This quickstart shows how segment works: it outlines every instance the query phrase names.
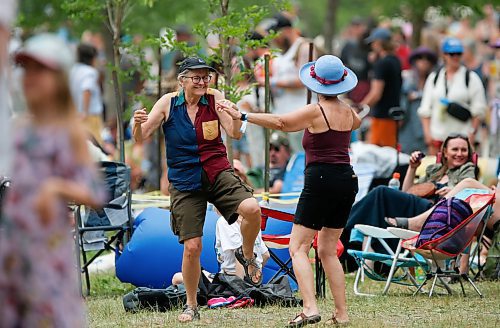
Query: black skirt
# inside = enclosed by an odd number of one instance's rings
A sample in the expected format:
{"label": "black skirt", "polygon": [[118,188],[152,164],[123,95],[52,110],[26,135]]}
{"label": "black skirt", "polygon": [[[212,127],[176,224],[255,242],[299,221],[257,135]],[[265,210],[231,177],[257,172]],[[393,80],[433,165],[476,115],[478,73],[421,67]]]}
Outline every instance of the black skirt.
{"label": "black skirt", "polygon": [[304,187],[301,193],[298,204],[294,222],[314,230],[321,230],[323,227],[335,229],[340,229],[345,227],[347,221],[358,190],[358,179],[350,164],[337,164],[313,163],[308,165],[305,171],[305,178]]}

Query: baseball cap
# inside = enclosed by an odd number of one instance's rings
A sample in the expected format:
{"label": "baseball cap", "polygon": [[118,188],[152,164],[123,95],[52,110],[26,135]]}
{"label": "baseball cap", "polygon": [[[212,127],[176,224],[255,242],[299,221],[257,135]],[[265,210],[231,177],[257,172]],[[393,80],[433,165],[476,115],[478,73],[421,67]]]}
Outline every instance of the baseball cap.
{"label": "baseball cap", "polygon": [[463,53],[464,48],[462,43],[458,38],[450,37],[444,39],[441,49],[443,53],[449,54],[450,53]]}
{"label": "baseball cap", "polygon": [[376,40],[390,41],[392,35],[390,30],[386,28],[382,28],[380,27],[372,30],[369,36],[365,39],[365,43],[369,44]]}
{"label": "baseball cap", "polygon": [[21,64],[29,60],[33,60],[53,70],[62,70],[68,73],[74,63],[74,54],[62,39],[54,34],[44,33],[32,37],[27,40],[22,48],[13,56],[16,63]]}
{"label": "baseball cap", "polygon": [[276,132],[272,134],[270,138],[270,145],[277,147],[279,147],[282,145],[286,147],[289,147],[290,145],[289,141],[285,135]]}
{"label": "baseball cap", "polygon": [[292,22],[287,16],[282,13],[277,13],[273,18],[273,23],[268,29],[268,31],[274,30],[273,31],[277,32],[284,28],[293,26]]}
{"label": "baseball cap", "polygon": [[199,57],[188,57],[181,62],[179,69],[180,72],[183,72],[184,70],[193,69],[208,69],[214,72],[217,72],[216,69],[207,64],[205,60]]}

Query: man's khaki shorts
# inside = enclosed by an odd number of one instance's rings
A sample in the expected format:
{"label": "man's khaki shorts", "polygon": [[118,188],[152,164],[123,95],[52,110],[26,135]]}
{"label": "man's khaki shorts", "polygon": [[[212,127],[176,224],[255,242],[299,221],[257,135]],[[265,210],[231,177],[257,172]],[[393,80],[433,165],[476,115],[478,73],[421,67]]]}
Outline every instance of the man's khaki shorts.
{"label": "man's khaki shorts", "polygon": [[174,234],[178,236],[180,244],[189,239],[202,236],[207,207],[207,202],[211,202],[230,224],[234,223],[238,217],[237,210],[240,204],[245,200],[253,197],[253,189],[247,185],[231,169],[221,172],[212,185],[203,171],[202,182],[202,189],[195,191],[187,191],[183,192],[178,190],[171,184],[169,188],[170,194],[171,227]]}

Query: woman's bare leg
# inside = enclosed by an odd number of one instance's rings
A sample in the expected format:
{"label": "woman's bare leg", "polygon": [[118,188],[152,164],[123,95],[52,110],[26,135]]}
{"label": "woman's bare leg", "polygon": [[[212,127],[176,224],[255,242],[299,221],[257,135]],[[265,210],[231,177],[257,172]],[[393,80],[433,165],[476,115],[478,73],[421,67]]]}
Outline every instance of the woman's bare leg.
{"label": "woman's bare leg", "polygon": [[344,229],[336,229],[324,228],[319,232],[318,241],[318,253],[325,271],[334,300],[335,304],[335,309],[333,316],[341,323],[348,322],[349,320],[347,309],[346,299],[345,278],[342,266],[337,256],[337,243],[343,230]]}
{"label": "woman's bare leg", "polygon": [[314,286],[314,277],[308,254],[315,234],[316,234],[316,230],[310,229],[298,224],[294,224],[292,229],[289,249],[292,260],[294,272],[298,282],[299,288],[303,301],[303,312],[306,316],[317,315],[319,312],[316,301]]}

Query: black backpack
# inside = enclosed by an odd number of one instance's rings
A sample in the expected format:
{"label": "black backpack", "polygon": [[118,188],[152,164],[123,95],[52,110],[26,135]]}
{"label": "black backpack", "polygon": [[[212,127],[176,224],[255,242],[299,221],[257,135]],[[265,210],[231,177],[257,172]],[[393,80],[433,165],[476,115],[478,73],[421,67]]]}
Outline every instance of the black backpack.
{"label": "black backpack", "polygon": [[[472,72],[468,69],[466,69],[465,78],[465,85],[467,89],[469,86],[470,76],[470,72]],[[442,67],[441,67],[436,70],[435,69],[435,74],[436,73],[433,81],[433,85],[436,86],[437,81],[440,74],[442,70]]]}
{"label": "black backpack", "polygon": [[[123,304],[126,312],[136,312],[140,310],[150,310],[162,312],[168,311],[172,309],[181,307],[186,301],[186,291],[184,285],[180,284],[181,285],[172,285],[165,289],[155,289],[144,287],[138,287],[123,297]],[[208,300],[208,287],[210,283],[204,274],[201,273],[199,284],[198,286],[197,299],[198,304],[202,306],[207,304]]]}

